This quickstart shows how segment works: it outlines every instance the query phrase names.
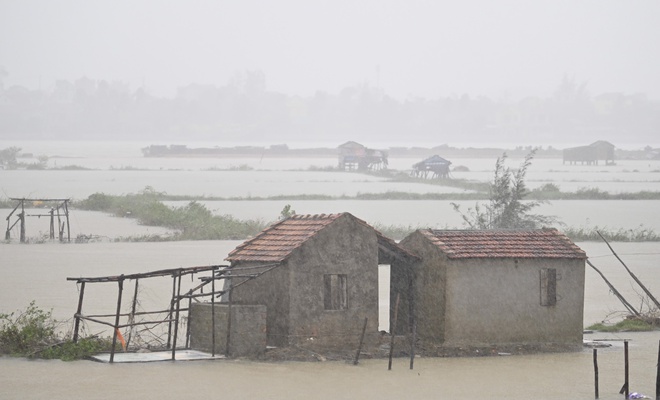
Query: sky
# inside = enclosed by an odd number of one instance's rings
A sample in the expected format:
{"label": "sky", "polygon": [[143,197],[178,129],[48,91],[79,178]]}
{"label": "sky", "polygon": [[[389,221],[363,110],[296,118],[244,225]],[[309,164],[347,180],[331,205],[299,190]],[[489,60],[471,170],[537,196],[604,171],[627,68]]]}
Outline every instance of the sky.
{"label": "sky", "polygon": [[660,99],[660,0],[460,0],[231,0],[199,0],[177,1],[155,0],[0,0],[0,67],[5,69],[4,86],[21,85],[31,89],[51,90],[56,79],[74,80],[83,77],[128,82],[133,90],[143,85],[152,95],[173,97],[177,88],[191,83],[225,85],[239,72],[258,69],[266,75],[266,90],[309,97],[318,91],[337,93],[346,87],[367,83],[400,100],[413,97],[435,98],[454,95],[487,96],[494,98],[517,98],[527,96],[550,96],[565,75],[584,84],[591,95],[608,92],[645,93],[652,99]]}

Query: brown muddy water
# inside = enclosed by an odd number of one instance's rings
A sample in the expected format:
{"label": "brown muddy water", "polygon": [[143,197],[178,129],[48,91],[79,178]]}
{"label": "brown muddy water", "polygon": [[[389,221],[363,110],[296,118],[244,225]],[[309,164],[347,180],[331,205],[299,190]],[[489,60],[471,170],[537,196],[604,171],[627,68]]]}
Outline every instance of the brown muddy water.
{"label": "brown muddy water", "polygon": [[[387,359],[363,359],[357,367],[343,362],[255,362],[243,360],[188,361],[112,365],[85,361],[69,362],[0,358],[0,399],[126,399],[141,398],[336,399],[593,399],[594,391],[592,349],[573,353],[459,358],[416,358],[414,371],[408,368],[408,359],[394,359],[393,370],[387,371]],[[81,166],[92,170],[0,170],[0,191],[6,197],[57,197],[83,199],[95,192],[114,194],[136,193],[148,186],[171,194],[240,197],[300,194],[327,194],[335,196],[402,191],[418,193],[463,191],[455,188],[389,181],[368,175],[308,171],[309,166],[328,167],[336,165],[336,159],[148,159],[141,156],[140,145],[123,143],[29,143],[1,143],[0,148],[16,145],[26,152],[48,155],[50,167]],[[72,234],[99,235],[101,242],[82,244],[0,244],[0,314],[22,309],[34,299],[40,308],[51,309],[64,330],[71,329],[79,288],[66,277],[100,276],[223,263],[223,259],[240,241],[209,241],[162,243],[113,243],[112,238],[166,232],[162,229],[137,225],[134,221],[74,210],[72,214]],[[455,227],[461,222],[447,202],[349,201],[265,202],[205,202],[214,213],[267,221],[275,219],[288,202],[300,213],[351,212],[370,223]],[[530,189],[551,183],[568,192],[590,187],[614,192],[660,191],[660,164],[656,161],[619,161],[613,166],[564,166],[559,159],[535,160],[527,175]],[[585,334],[585,339],[610,339],[612,347],[599,349],[600,399],[619,399],[624,376],[622,339],[630,340],[630,390],[654,397],[660,331],[643,333]],[[540,213],[558,216],[568,226],[660,230],[660,201],[566,201],[543,205]],[[660,296],[660,243],[612,243],[616,251],[656,296]],[[621,319],[623,308],[594,270],[586,269],[584,325]],[[640,292],[604,243],[577,243],[622,293],[639,308]],[[84,311],[113,313],[116,306],[116,286],[86,288]],[[469,172],[457,173],[456,178],[490,181],[495,159],[455,159],[453,164],[465,166]],[[168,304],[172,281],[164,277],[140,288],[143,306]],[[388,270],[380,268],[380,329],[388,327]],[[28,220],[29,236],[40,236],[47,230],[47,221]],[[420,159],[392,159],[389,167],[404,170]],[[228,171],[244,164],[252,171]],[[130,285],[122,304],[128,304],[132,291]],[[4,217],[12,210],[0,210]],[[98,333],[91,326],[87,333]]]}
{"label": "brown muddy water", "polygon": [[[496,399],[583,399],[594,398],[592,350],[586,349],[577,353],[458,358],[416,358],[414,371],[409,370],[408,359],[395,359],[392,371],[387,371],[387,359],[362,360],[358,367],[342,362],[289,362],[271,363],[240,360],[188,361],[109,365],[87,361],[69,362],[0,358],[0,399],[137,398],[198,398],[224,396],[232,398],[305,399],[485,398]],[[8,312],[22,308],[34,299],[41,308],[52,308],[54,316],[69,328],[79,295],[75,283],[65,281],[67,277],[96,276],[219,263],[240,241],[200,241],[168,243],[119,243],[0,245],[0,264],[3,278],[0,282],[1,312]],[[653,397],[660,331],[646,333],[586,334],[585,339],[613,339],[611,348],[599,349],[600,394],[602,399],[618,399],[624,375],[622,338],[630,340],[630,362],[631,390]],[[660,293],[660,243],[613,243],[614,248],[652,292]],[[622,308],[596,273],[588,268],[586,272],[585,307],[585,326],[601,320],[620,318]],[[640,298],[625,271],[603,243],[577,243],[586,251],[595,265],[634,303]],[[111,310],[116,304],[115,286],[92,290],[86,289],[85,310]],[[143,291],[147,300],[156,303],[167,300],[171,286],[168,278]],[[387,326],[387,274],[381,274],[381,327]]]}

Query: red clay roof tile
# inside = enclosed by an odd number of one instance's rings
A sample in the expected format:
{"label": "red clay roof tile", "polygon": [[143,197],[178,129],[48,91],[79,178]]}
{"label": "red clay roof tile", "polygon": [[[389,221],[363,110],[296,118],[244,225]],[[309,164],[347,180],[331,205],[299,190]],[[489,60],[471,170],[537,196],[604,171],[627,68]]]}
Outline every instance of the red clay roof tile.
{"label": "red clay roof tile", "polygon": [[420,231],[426,237],[451,259],[463,258],[561,258],[586,259],[586,253],[565,236],[555,229],[525,230],[433,230],[429,229]]}
{"label": "red clay roof tile", "polygon": [[348,213],[340,213],[338,214],[296,215],[272,225],[253,238],[246,241],[230,252],[225,260],[232,261],[280,262],[286,259],[292,252],[317,233],[343,215],[349,215],[358,222],[369,227],[375,231],[379,245],[410,259],[417,259],[417,257],[399,246],[392,240],[384,236],[364,221],[357,218]]}
{"label": "red clay roof tile", "polygon": [[230,252],[226,260],[231,261],[248,261],[271,262],[279,262],[287,258],[291,252],[326,226],[331,223],[343,214],[320,214],[318,215],[295,215],[287,219],[278,222],[272,225],[253,238],[241,244],[237,248]]}

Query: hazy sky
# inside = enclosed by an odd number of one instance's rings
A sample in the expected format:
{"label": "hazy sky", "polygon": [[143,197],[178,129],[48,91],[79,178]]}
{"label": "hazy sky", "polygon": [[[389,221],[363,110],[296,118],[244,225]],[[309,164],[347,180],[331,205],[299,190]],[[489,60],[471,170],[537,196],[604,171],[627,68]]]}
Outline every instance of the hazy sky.
{"label": "hazy sky", "polygon": [[33,88],[51,89],[56,79],[72,80],[83,77],[129,82],[133,90],[144,83],[151,94],[171,96],[179,86],[195,83],[225,85],[237,71],[260,70],[266,74],[267,90],[307,96],[320,89],[335,94],[344,87],[366,82],[382,87],[386,94],[401,99],[411,96],[434,97],[460,94],[518,97],[524,95],[550,95],[565,74],[586,85],[591,94],[614,91],[630,94],[641,92],[660,99],[660,0],[448,0],[271,0],[199,1],[81,0],[0,0],[0,64],[8,73],[3,86],[18,84]]}

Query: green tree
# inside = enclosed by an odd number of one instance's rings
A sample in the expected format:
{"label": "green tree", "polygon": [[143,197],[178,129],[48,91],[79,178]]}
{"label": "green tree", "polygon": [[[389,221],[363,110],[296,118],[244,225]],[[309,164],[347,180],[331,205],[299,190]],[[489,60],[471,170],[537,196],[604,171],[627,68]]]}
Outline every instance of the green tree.
{"label": "green tree", "polygon": [[506,153],[497,159],[493,181],[490,185],[489,203],[482,207],[478,202],[474,208],[469,208],[466,213],[462,212],[458,204],[452,203],[454,210],[461,214],[465,225],[472,229],[537,229],[557,222],[555,217],[534,214],[530,212],[542,203],[541,201],[524,201],[525,197],[530,193],[525,184],[525,177],[536,150],[532,150],[525,158],[523,162],[515,172],[504,165],[507,157]]}

